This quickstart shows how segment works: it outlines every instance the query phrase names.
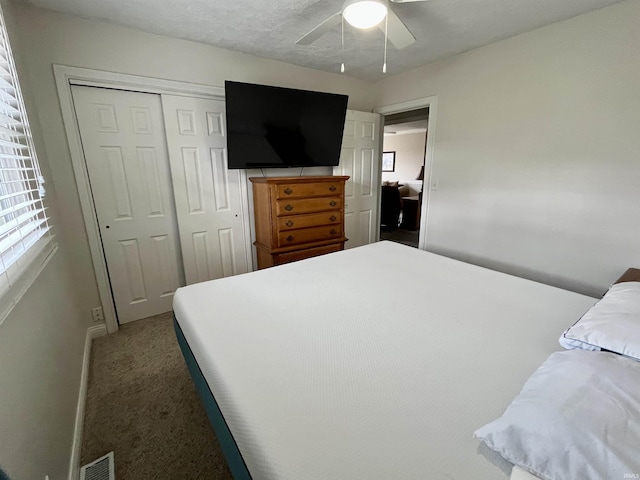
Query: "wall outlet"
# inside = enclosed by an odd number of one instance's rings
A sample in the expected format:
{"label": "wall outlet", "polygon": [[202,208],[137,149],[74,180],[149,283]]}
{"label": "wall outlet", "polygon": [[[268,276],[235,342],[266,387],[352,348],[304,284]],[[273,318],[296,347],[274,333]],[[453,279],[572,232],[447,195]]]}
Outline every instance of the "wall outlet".
{"label": "wall outlet", "polygon": [[92,314],[92,318],[94,322],[104,322],[104,315],[102,307],[96,307],[91,310]]}

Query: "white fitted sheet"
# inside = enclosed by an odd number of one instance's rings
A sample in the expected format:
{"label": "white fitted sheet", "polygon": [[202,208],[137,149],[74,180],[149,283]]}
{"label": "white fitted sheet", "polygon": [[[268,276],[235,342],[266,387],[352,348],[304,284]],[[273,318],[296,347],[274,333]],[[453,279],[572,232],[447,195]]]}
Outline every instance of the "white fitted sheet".
{"label": "white fitted sheet", "polygon": [[595,303],[592,298],[479,267],[390,242],[383,242],[269,269],[185,287],[175,293],[174,314],[211,389],[254,479],[426,479],[485,479],[508,478],[510,470],[498,468],[478,452],[479,441],[473,438],[473,431],[500,416],[534,370],[558,347],[557,336]]}

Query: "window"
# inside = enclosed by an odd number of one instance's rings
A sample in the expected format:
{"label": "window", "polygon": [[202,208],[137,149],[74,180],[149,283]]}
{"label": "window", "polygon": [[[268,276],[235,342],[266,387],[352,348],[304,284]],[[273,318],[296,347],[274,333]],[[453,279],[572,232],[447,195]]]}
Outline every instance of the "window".
{"label": "window", "polygon": [[45,191],[43,186],[44,181],[38,164],[9,42],[3,14],[0,9],[0,295],[5,292],[22,272],[26,263],[41,250],[35,246],[42,243],[37,241],[48,235],[49,227],[43,200]]}

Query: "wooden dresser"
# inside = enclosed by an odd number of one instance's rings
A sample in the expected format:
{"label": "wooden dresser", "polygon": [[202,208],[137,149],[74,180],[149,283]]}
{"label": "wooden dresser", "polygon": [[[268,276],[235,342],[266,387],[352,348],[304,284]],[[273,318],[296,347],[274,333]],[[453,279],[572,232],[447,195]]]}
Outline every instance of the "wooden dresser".
{"label": "wooden dresser", "polygon": [[344,235],[344,188],[348,176],[311,176],[309,177],[278,177],[268,178],[252,177],[254,204],[257,256],[259,269],[333,252],[343,250],[346,239]]}

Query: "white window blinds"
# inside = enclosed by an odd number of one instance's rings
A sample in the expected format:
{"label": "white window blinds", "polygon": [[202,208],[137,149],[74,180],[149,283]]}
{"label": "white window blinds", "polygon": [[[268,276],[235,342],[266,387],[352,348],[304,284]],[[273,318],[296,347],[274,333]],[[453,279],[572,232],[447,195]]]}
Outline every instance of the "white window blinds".
{"label": "white window blinds", "polygon": [[5,25],[4,17],[0,10],[0,239],[0,275],[5,275],[49,229],[43,198],[45,192],[43,186],[44,182],[39,168],[12,55]]}

